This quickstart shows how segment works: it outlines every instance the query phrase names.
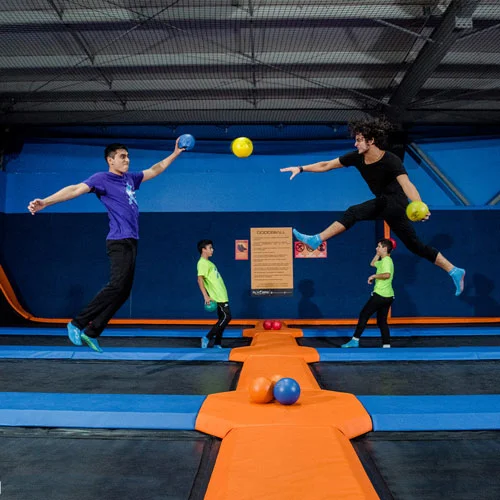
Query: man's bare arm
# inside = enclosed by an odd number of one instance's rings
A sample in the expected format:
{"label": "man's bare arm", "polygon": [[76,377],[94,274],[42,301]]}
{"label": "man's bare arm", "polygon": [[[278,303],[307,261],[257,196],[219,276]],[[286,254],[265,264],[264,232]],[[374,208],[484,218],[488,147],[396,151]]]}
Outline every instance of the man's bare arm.
{"label": "man's bare arm", "polygon": [[340,168],[344,166],[340,162],[338,157],[332,160],[319,162],[302,166],[298,166],[288,167],[280,169],[280,172],[291,172],[290,181],[297,175],[302,172],[321,173],[329,171],[333,169]]}
{"label": "man's bare arm", "polygon": [[32,215],[48,206],[73,199],[83,194],[90,192],[90,187],[84,183],[79,183],[79,184],[67,186],[46,198],[42,199],[34,199],[29,203],[28,208]]}

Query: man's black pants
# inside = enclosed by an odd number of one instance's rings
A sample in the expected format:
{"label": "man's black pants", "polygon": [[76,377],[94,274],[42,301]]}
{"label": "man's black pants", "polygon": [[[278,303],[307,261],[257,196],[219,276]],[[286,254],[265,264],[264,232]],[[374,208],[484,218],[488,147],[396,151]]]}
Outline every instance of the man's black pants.
{"label": "man's black pants", "polygon": [[409,201],[403,196],[394,195],[390,196],[382,196],[348,208],[339,221],[347,230],[359,221],[382,219],[388,223],[392,231],[403,243],[411,252],[430,261],[434,264],[438,254],[438,250],[421,242],[418,238],[412,222],[406,217],[406,207]]}
{"label": "man's black pants", "polygon": [[137,252],[137,240],[132,238],[118,240],[106,240],[107,254],[110,260],[110,280],[91,301],[72,321],[75,326],[82,330],[90,337],[98,337],[107,325],[109,321],[129,297],[132,287],[134,275]]}

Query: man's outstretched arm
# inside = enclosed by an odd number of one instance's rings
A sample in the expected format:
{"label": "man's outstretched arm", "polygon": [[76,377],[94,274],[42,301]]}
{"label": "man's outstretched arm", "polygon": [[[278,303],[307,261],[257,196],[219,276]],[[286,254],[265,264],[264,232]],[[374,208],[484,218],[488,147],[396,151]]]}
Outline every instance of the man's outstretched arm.
{"label": "man's outstretched arm", "polygon": [[291,172],[290,181],[297,175],[302,172],[321,173],[329,171],[333,169],[340,168],[344,166],[340,162],[338,157],[332,160],[319,162],[302,166],[298,166],[288,167],[280,169],[280,172]]}
{"label": "man's outstretched arm", "polygon": [[42,199],[35,199],[30,202],[28,208],[32,215],[48,206],[73,199],[83,194],[90,192],[90,187],[84,183],[79,183],[79,184],[67,186],[46,198]]}
{"label": "man's outstretched arm", "polygon": [[165,171],[172,163],[186,148],[179,148],[177,139],[175,146],[174,152],[163,160],[157,163],[148,169],[143,171],[143,182],[152,179],[156,177]]}

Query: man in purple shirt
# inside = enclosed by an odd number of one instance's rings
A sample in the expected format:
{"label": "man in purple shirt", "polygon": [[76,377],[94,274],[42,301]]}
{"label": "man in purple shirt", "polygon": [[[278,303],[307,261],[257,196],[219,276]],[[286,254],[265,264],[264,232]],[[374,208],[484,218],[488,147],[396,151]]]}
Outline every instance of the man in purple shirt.
{"label": "man in purple shirt", "polygon": [[44,199],[35,199],[29,203],[28,210],[33,214],[51,205],[70,200],[87,193],[94,193],[105,206],[109,217],[109,231],[106,242],[107,252],[110,262],[110,280],[94,298],[67,326],[69,338],[74,345],[82,345],[82,340],[95,352],[102,352],[97,339],[113,316],[128,298],[132,289],[137,251],[137,241],[139,237],[139,211],[135,195],[142,182],[152,179],[165,171],[184,150],[178,146],[178,140],[172,154],[150,168],[141,172],[128,173],[130,161],[127,146],[116,143],[106,147],[104,155],[109,167],[109,171],[96,173],[81,183],[68,186]]}

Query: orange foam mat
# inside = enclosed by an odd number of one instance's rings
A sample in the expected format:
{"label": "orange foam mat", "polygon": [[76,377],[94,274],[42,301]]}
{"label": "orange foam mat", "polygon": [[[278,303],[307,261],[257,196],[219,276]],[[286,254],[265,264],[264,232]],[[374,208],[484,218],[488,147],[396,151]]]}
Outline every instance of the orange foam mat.
{"label": "orange foam mat", "polygon": [[303,337],[303,331],[299,328],[289,328],[285,327],[279,330],[267,330],[262,327],[262,322],[258,322],[254,328],[244,329],[242,333],[242,337],[254,337],[260,333],[264,333],[276,336],[283,334],[294,337],[295,338],[299,337]]}
{"label": "orange foam mat", "polygon": [[302,358],[289,357],[274,355],[262,355],[256,356],[254,355],[247,358],[241,371],[237,386],[237,390],[247,391],[250,384],[255,378],[263,376],[269,378],[278,374],[281,378],[290,377],[296,380],[299,384],[302,391],[307,390],[319,390],[320,388],[307,363]]}
{"label": "orange foam mat", "polygon": [[332,391],[320,390],[302,391],[299,400],[295,404],[288,406],[275,402],[264,404],[250,403],[247,391],[240,390],[214,394],[207,396],[199,412],[194,429],[223,439],[233,429],[242,427],[263,426],[326,426],[337,427],[347,438],[353,438],[373,430],[370,416],[357,398],[353,394]]}
{"label": "orange foam mat", "polygon": [[266,331],[256,333],[250,346],[232,349],[229,356],[229,361],[245,362],[249,356],[256,355],[264,355],[273,354],[283,356],[289,356],[301,358],[308,363],[319,362],[319,355],[315,348],[303,347],[298,345],[294,337],[285,333],[277,334]]}
{"label": "orange foam mat", "polygon": [[298,345],[294,335],[285,331],[279,332],[281,333],[266,331],[257,331],[252,335],[253,339],[252,338],[251,346],[273,346],[277,345],[284,346],[290,346],[288,345],[296,346]]}
{"label": "orange foam mat", "polygon": [[204,500],[320,500],[324,499],[369,500],[379,498],[369,480],[356,454],[346,437],[339,430],[329,427],[266,426],[233,429],[222,442],[214,470]]}

